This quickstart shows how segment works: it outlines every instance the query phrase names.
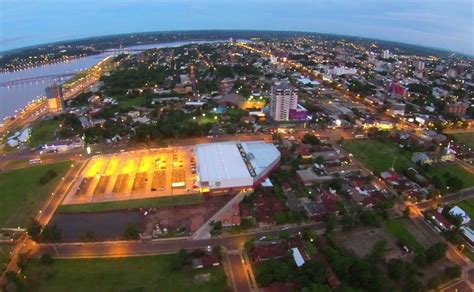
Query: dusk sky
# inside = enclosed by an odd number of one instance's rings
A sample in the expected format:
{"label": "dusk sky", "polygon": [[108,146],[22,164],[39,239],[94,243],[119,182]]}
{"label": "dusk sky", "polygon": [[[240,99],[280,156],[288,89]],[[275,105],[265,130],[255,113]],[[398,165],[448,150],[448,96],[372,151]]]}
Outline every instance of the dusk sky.
{"label": "dusk sky", "polygon": [[452,50],[474,55],[473,34],[473,0],[400,0],[396,1],[374,0],[316,0],[310,1],[294,0],[245,0],[241,1],[209,0],[168,1],[162,0],[62,0],[0,0],[0,51],[43,43],[94,36],[122,33],[169,30],[232,29],[292,30],[350,35],[377,38]]}

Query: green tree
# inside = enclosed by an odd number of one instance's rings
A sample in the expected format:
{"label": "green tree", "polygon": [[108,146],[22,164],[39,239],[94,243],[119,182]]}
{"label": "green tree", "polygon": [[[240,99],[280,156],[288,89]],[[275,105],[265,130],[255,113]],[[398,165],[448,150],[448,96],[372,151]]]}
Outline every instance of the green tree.
{"label": "green tree", "polygon": [[336,215],[332,213],[328,215],[327,215],[325,220],[326,224],[326,228],[325,233],[326,235],[331,234],[334,230],[336,225],[337,219]]}
{"label": "green tree", "polygon": [[126,240],[135,240],[140,238],[140,234],[138,229],[135,224],[130,223],[130,225],[129,223],[126,229],[125,229],[123,238]]}
{"label": "green tree", "polygon": [[55,225],[49,226],[51,225],[47,225],[43,230],[40,237],[42,242],[57,242],[61,240],[62,239],[61,230]]}
{"label": "green tree", "polygon": [[181,249],[176,255],[176,257],[174,261],[173,262],[172,269],[176,271],[178,271],[182,269],[185,265],[190,263],[190,256],[188,251],[184,249]]}
{"label": "green tree", "polygon": [[43,228],[41,224],[36,220],[32,218],[31,218],[29,226],[27,228],[27,232],[34,241],[39,241],[39,239],[41,232]]}
{"label": "green tree", "polygon": [[277,225],[279,225],[283,224],[287,222],[287,216],[285,212],[280,211],[280,212],[275,213],[274,218],[275,221]]}
{"label": "green tree", "polygon": [[394,258],[390,260],[387,265],[388,274],[390,278],[396,280],[400,280],[404,274],[405,266],[405,262],[399,259],[396,259]]}
{"label": "green tree", "polygon": [[340,222],[344,231],[348,231],[352,230],[352,229],[355,225],[354,219],[353,216],[354,215],[346,214],[342,216]]}
{"label": "green tree", "polygon": [[52,264],[53,260],[52,255],[48,253],[43,253],[45,254],[42,254],[40,258],[40,262],[45,265],[49,265]]}
{"label": "green tree", "polygon": [[443,258],[447,250],[447,245],[444,243],[435,243],[426,250],[426,254],[427,262],[430,264]]}

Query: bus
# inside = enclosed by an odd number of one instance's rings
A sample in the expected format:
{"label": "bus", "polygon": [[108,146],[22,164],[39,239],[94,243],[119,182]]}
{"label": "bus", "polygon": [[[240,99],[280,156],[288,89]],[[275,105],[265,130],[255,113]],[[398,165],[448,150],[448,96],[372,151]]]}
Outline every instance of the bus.
{"label": "bus", "polygon": [[36,159],[31,159],[29,160],[29,164],[32,165],[41,164],[42,162],[41,158],[34,158]]}

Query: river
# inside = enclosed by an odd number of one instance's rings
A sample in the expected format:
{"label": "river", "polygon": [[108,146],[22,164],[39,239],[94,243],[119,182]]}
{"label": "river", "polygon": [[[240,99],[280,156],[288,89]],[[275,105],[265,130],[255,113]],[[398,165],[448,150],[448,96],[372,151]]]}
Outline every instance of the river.
{"label": "river", "polygon": [[[177,47],[193,43],[194,44],[224,42],[222,39],[217,41],[185,41],[133,46],[125,48],[107,50],[100,54],[66,61],[58,63],[54,63],[17,71],[0,73],[0,120],[8,116],[12,116],[31,101],[43,95],[46,87],[54,81],[61,82],[65,81],[72,76],[58,77],[53,76],[80,72],[96,64],[101,60],[110,55],[117,55],[124,52],[135,53],[149,49],[158,48]],[[34,81],[20,82],[10,85],[2,85],[2,83],[13,81],[22,80],[29,78],[36,78]]]}

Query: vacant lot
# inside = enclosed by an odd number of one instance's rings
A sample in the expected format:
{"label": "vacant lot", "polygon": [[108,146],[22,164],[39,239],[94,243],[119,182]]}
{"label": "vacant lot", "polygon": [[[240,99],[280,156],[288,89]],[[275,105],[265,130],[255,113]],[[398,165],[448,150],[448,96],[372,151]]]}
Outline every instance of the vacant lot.
{"label": "vacant lot", "polygon": [[128,200],[108,202],[80,204],[68,205],[62,205],[58,208],[58,212],[98,212],[120,210],[126,209],[149,208],[161,208],[173,206],[190,205],[202,203],[204,200],[202,194],[194,194],[192,195],[181,195],[144,199]]}
{"label": "vacant lot", "polygon": [[446,173],[453,177],[456,177],[462,181],[462,188],[466,188],[474,186],[474,175],[463,168],[463,167],[456,164],[449,164],[445,165],[438,165],[434,166],[427,171],[427,175],[431,178],[435,176],[442,181],[442,185],[446,185],[446,179],[447,181]]}
{"label": "vacant lot", "polygon": [[358,257],[363,257],[370,253],[373,246],[378,242],[382,240],[385,240],[387,244],[386,249],[386,258],[396,258],[402,255],[402,250],[396,245],[396,241],[394,237],[388,232],[383,228],[358,228],[349,232],[340,233],[336,233],[335,238],[344,248],[355,253]]}
{"label": "vacant lot", "polygon": [[[0,174],[0,227],[9,227],[26,226],[30,218],[36,215],[38,211],[43,205],[50,194],[55,188],[60,179],[70,168],[70,161],[19,169],[10,171]],[[57,175],[44,185],[40,184],[40,178],[45,175],[49,171],[54,171]]]}
{"label": "vacant lot", "polygon": [[33,126],[30,139],[30,145],[33,146],[38,146],[52,140],[54,137],[55,132],[59,127],[60,122],[56,120],[43,120]]}
{"label": "vacant lot", "polygon": [[455,140],[469,147],[474,149],[474,133],[459,133],[455,134],[452,134],[453,137],[454,135]]}
{"label": "vacant lot", "polygon": [[356,139],[343,142],[343,146],[348,152],[353,154],[359,161],[377,173],[384,171],[392,167],[394,163],[394,169],[398,171],[409,168],[412,165],[409,159],[410,154],[397,146],[396,144],[389,142],[383,142],[373,139]]}
{"label": "vacant lot", "polygon": [[386,222],[386,227],[389,232],[400,242],[404,245],[417,252],[422,252],[423,248],[419,242],[415,238],[406,228],[405,223],[403,219],[391,219]]}
{"label": "vacant lot", "polygon": [[[36,261],[31,262],[26,270],[26,275],[29,280],[27,287],[36,291],[65,291],[67,286],[74,291],[192,291],[225,291],[227,287],[226,277],[222,267],[206,269],[183,271],[175,271],[172,267],[178,256],[174,255],[167,255],[108,259],[57,259],[50,265],[44,265]],[[208,281],[197,280],[195,276],[211,273]]]}

